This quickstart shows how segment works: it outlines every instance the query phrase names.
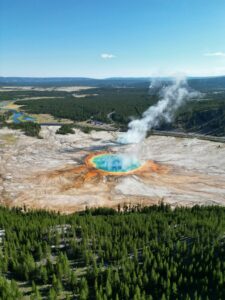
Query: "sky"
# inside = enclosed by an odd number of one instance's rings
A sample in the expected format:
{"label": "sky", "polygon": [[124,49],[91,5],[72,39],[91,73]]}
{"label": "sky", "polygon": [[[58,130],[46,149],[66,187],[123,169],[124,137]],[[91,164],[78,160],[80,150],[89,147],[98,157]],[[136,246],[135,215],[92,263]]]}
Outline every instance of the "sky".
{"label": "sky", "polygon": [[206,76],[225,75],[225,0],[220,0],[0,0],[0,76],[63,77],[92,77],[99,78],[119,76],[133,77],[138,76],[169,76],[180,73],[190,76]]}

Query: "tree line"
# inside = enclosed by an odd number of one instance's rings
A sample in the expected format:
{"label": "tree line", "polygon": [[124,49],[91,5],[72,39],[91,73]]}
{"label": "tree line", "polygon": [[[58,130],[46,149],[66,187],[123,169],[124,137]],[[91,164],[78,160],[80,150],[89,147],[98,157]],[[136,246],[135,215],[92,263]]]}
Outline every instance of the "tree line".
{"label": "tree line", "polygon": [[70,215],[63,215],[42,211],[27,211],[25,207],[21,209],[17,208],[11,209],[0,207],[0,299],[22,299],[26,296],[32,299],[148,299],[183,299],[188,300],[225,299],[225,207],[208,207],[178,208],[172,210],[168,205],[162,205],[142,208],[126,206],[120,207],[116,210],[107,208],[87,209],[83,212]]}

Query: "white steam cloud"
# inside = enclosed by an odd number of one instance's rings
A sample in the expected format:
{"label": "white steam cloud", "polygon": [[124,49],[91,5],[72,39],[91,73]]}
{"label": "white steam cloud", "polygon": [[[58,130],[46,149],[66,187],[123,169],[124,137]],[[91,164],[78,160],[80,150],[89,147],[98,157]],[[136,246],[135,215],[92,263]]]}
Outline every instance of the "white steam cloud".
{"label": "white steam cloud", "polygon": [[153,82],[150,86],[150,92],[152,88],[156,88],[161,87],[160,94],[161,98],[157,103],[157,104],[150,107],[144,112],[141,119],[137,119],[130,122],[128,126],[129,128],[127,132],[123,134],[119,137],[118,142],[125,144],[135,143],[139,143],[144,140],[146,136],[148,131],[155,127],[159,125],[161,121],[171,122],[177,109],[181,106],[187,101],[198,96],[199,96],[199,92],[191,91],[188,86],[187,81],[183,78],[176,78],[172,85],[162,87],[157,82]]}

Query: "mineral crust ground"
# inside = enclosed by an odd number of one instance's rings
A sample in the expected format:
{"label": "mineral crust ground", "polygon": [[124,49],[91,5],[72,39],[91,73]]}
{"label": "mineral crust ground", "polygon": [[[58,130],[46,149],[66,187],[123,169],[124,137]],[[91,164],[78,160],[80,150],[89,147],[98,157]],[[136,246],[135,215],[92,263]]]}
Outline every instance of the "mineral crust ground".
{"label": "mineral crust ground", "polygon": [[131,145],[121,147],[113,142],[117,138],[116,133],[93,131],[89,134],[85,134],[77,130],[75,134],[63,136],[54,134],[58,127],[42,127],[41,133],[43,140],[25,136],[21,132],[4,128],[0,130],[0,204],[12,207],[16,206],[34,209],[43,209],[59,211],[63,213],[69,213],[90,207],[107,206],[116,208],[118,204],[145,205],[158,204],[161,200],[173,207],[178,206],[209,205],[225,205],[225,144],[195,139],[169,137],[163,136],[152,136],[145,140],[143,144],[138,146],[142,163],[137,168],[124,173],[106,172],[97,168],[91,159],[97,155],[108,154],[129,153]]}

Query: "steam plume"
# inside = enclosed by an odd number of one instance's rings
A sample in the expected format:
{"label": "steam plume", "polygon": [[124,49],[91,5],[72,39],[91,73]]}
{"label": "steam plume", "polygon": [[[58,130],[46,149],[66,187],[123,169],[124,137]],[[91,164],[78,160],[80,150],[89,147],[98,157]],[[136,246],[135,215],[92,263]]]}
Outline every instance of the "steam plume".
{"label": "steam plume", "polygon": [[[154,127],[158,126],[162,120],[168,123],[171,122],[177,109],[187,101],[199,95],[199,93],[195,91],[191,91],[188,86],[187,81],[183,78],[176,78],[172,85],[161,87],[160,94],[160,100],[154,105],[148,108],[143,114],[141,119],[137,119],[130,122],[128,126],[129,127],[128,131],[120,136],[118,140],[119,142],[124,144],[133,143],[138,143],[142,141],[146,136],[148,131]],[[155,82],[150,85],[150,89],[160,86],[160,84],[156,84]]]}

